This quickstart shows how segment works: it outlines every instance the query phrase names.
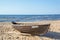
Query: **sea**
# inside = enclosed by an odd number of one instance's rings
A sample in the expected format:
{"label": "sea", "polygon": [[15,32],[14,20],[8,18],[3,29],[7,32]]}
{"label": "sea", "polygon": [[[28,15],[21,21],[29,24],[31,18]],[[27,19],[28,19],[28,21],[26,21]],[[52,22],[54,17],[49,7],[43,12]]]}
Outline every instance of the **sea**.
{"label": "sea", "polygon": [[60,20],[60,14],[56,14],[58,15],[54,14],[52,15],[0,15],[0,22],[13,22],[11,21],[18,22],[29,22],[36,21],[49,20]]}

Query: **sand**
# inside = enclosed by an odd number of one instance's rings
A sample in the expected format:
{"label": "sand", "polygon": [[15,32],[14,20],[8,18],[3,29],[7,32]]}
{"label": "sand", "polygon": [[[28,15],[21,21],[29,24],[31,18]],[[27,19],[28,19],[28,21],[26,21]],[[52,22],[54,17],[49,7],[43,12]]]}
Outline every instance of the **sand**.
{"label": "sand", "polygon": [[[0,40],[60,40],[60,20],[52,20],[48,21],[50,20],[46,21],[47,20],[43,21],[38,21],[34,22],[34,23],[38,24],[42,24],[49,23],[50,25],[50,27],[49,32],[41,36],[42,35],[38,36],[31,36],[30,34],[26,35],[25,33],[23,33],[20,32],[11,26],[14,25],[10,22],[0,22]],[[27,22],[26,23],[31,23],[33,22]],[[21,22],[19,22],[17,23],[21,23]],[[23,23],[25,23],[25,22],[22,22]]]}

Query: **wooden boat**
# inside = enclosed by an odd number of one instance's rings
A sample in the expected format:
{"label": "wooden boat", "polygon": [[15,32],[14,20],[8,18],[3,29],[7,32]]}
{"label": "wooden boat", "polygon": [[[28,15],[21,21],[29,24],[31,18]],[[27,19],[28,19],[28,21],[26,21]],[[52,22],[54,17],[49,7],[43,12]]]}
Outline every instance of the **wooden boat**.
{"label": "wooden boat", "polygon": [[25,23],[27,22],[23,23],[21,23],[11,22],[13,23],[13,27],[19,31],[23,33],[27,33],[35,35],[42,34],[44,34],[48,32],[50,24],[46,23],[45,24],[33,23],[34,22],[30,23]]}

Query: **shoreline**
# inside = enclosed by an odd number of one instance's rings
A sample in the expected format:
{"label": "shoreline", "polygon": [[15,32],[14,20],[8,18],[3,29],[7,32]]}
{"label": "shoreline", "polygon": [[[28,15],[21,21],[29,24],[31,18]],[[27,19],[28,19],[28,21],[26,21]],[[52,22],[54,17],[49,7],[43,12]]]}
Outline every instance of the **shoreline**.
{"label": "shoreline", "polygon": [[[47,21],[60,21],[60,20],[39,20],[37,21],[15,21],[18,22],[36,22]],[[0,21],[3,22],[13,22],[11,21]]]}

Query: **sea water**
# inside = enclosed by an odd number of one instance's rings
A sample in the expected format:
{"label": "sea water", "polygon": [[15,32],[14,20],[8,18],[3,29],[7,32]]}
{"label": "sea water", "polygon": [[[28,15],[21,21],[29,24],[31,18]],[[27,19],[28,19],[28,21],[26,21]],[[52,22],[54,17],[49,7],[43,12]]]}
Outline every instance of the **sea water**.
{"label": "sea water", "polygon": [[26,22],[35,21],[48,20],[60,20],[60,15],[59,14],[57,15],[0,15],[0,22],[13,22],[11,21],[20,22]]}

